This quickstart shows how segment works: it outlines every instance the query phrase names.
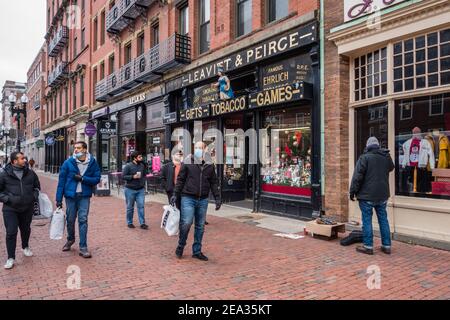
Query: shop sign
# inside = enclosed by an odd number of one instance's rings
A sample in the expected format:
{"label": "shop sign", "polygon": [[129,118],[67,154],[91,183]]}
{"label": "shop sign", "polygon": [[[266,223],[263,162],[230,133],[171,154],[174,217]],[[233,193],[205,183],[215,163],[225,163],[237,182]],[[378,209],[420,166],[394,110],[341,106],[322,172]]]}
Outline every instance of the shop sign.
{"label": "shop sign", "polygon": [[36,129],[33,129],[32,133],[34,137],[39,137],[40,135],[40,129],[38,128],[34,128]]}
{"label": "shop sign", "polygon": [[40,139],[41,140],[37,140],[36,143],[35,142],[37,148],[43,148],[44,146],[44,140]]}
{"label": "shop sign", "polygon": [[97,131],[97,129],[94,124],[90,123],[88,123],[87,125],[86,123],[85,129],[85,133],[88,137],[92,137],[96,135]]}
{"label": "shop sign", "polygon": [[143,93],[136,95],[129,98],[129,106],[134,105],[145,101],[147,97],[147,93]]}
{"label": "shop sign", "polygon": [[60,135],[56,137],[55,140],[55,141],[60,142],[64,141],[65,139],[66,138],[62,135]]}
{"label": "shop sign", "polygon": [[288,84],[299,82],[312,82],[312,78],[311,59],[309,53],[308,55],[304,55],[285,60],[275,64],[272,64],[261,69],[261,78],[263,91]]}
{"label": "shop sign", "polygon": [[107,115],[109,110],[109,107],[105,107],[103,108],[92,112],[91,118],[93,119],[103,116]]}
{"label": "shop sign", "polygon": [[180,110],[179,114],[180,116],[180,121],[184,121],[193,120],[206,117],[209,117],[210,113],[210,106],[208,105],[204,106],[196,107],[184,110]]}
{"label": "shop sign", "polygon": [[[204,80],[212,78],[217,76],[218,68],[223,68],[225,73],[240,68],[277,56],[316,42],[318,41],[317,32],[317,22],[313,22],[306,25],[298,27],[289,32],[277,36],[253,46],[221,59],[192,70],[183,75],[181,81],[181,86],[185,87]],[[175,83],[169,87],[173,89]],[[176,82],[180,80],[175,79]]]}
{"label": "shop sign", "polygon": [[246,96],[242,96],[237,98],[226,100],[211,104],[211,115],[214,116],[221,115],[234,112],[242,111],[247,109],[247,98]]}
{"label": "shop sign", "polygon": [[55,139],[53,135],[49,135],[51,136],[46,137],[45,142],[48,146],[51,146],[55,144]]}
{"label": "shop sign", "polygon": [[370,14],[383,9],[390,6],[406,1],[407,0],[344,0],[344,18],[345,22],[361,17],[365,15]]}
{"label": "shop sign", "polygon": [[250,108],[254,108],[261,107],[300,100],[304,98],[304,83],[300,82],[292,85],[288,85],[251,94],[250,97]]}
{"label": "shop sign", "polygon": [[212,85],[208,85],[194,89],[194,92],[193,107],[197,107],[210,104],[215,101],[218,101],[219,99],[218,89],[215,87],[210,86]]}
{"label": "shop sign", "polygon": [[100,128],[99,130],[100,134],[105,135],[116,135],[117,133],[117,123],[113,121],[101,121],[100,124]]}
{"label": "shop sign", "polygon": [[165,114],[163,118],[163,124],[167,124],[176,123],[177,121],[177,113],[175,112],[171,112],[169,113],[165,113]]}

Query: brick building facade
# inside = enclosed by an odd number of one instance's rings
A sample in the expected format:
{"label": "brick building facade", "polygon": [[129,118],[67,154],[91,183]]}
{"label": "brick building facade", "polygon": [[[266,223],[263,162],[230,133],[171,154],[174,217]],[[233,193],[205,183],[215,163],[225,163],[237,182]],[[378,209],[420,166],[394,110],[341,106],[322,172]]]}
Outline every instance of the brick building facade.
{"label": "brick building facade", "polygon": [[44,169],[44,143],[43,136],[41,133],[41,128],[44,123],[45,116],[44,112],[46,85],[46,70],[47,66],[46,62],[47,46],[44,44],[40,49],[35,59],[27,72],[27,94],[29,101],[27,108],[26,131],[26,138],[24,150],[29,159],[35,159],[35,167],[38,169]]}

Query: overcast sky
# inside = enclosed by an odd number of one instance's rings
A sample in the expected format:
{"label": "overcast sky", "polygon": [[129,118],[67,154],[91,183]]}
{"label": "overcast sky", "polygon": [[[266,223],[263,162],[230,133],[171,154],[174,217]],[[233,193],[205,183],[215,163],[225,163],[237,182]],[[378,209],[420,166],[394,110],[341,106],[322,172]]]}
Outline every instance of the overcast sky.
{"label": "overcast sky", "polygon": [[0,92],[6,80],[11,80],[21,82],[26,82],[27,78],[27,72],[38,52],[38,51],[45,41],[44,37],[46,32],[46,19],[45,15],[46,7],[46,0],[0,0],[0,80]]}

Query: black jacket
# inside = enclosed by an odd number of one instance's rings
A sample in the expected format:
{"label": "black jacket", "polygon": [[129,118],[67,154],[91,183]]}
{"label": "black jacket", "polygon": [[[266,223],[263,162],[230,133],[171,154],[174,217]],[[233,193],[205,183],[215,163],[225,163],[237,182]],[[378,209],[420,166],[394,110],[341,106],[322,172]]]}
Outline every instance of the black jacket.
{"label": "black jacket", "polygon": [[[146,168],[144,164],[142,163],[136,165],[135,163],[131,162],[130,161],[123,169],[123,178],[126,182],[126,183],[125,187],[131,189],[135,190],[139,190],[145,187],[146,175]],[[141,172],[141,178],[139,179],[134,179],[133,177],[137,172]]]}
{"label": "black jacket", "polygon": [[175,186],[174,179],[175,165],[173,161],[170,161],[164,165],[161,171],[161,185],[164,190],[168,193],[170,193],[174,191]]}
{"label": "black jacket", "polygon": [[360,157],[356,165],[353,176],[350,189],[350,194],[355,194],[358,200],[372,201],[374,202],[385,201],[390,197],[389,184],[389,173],[394,170],[394,164],[388,150],[379,149],[379,147],[373,148],[366,149]]}
{"label": "black jacket", "polygon": [[35,172],[25,167],[24,169],[23,176],[21,180],[14,174],[12,164],[7,164],[0,174],[0,200],[3,204],[3,211],[27,212],[28,210],[32,210],[35,202],[38,201],[40,186],[39,178]]}
{"label": "black jacket", "polygon": [[178,176],[175,188],[175,194],[180,195],[191,196],[199,198],[208,198],[210,190],[213,194],[215,199],[218,200],[220,196],[218,186],[218,181],[214,165],[210,162],[204,162],[201,164],[197,164],[192,160],[192,156],[189,156],[183,163]]}

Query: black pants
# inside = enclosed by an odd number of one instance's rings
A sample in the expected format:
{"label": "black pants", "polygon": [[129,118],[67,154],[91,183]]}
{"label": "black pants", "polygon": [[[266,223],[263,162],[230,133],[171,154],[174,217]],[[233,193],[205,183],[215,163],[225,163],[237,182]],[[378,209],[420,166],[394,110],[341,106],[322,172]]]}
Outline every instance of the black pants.
{"label": "black pants", "polygon": [[15,259],[15,255],[17,238],[18,228],[20,231],[22,242],[22,249],[29,247],[29,240],[31,232],[31,225],[33,214],[33,206],[30,209],[24,212],[9,211],[3,211],[4,224],[6,229],[6,243],[8,256],[8,260],[9,258]]}

